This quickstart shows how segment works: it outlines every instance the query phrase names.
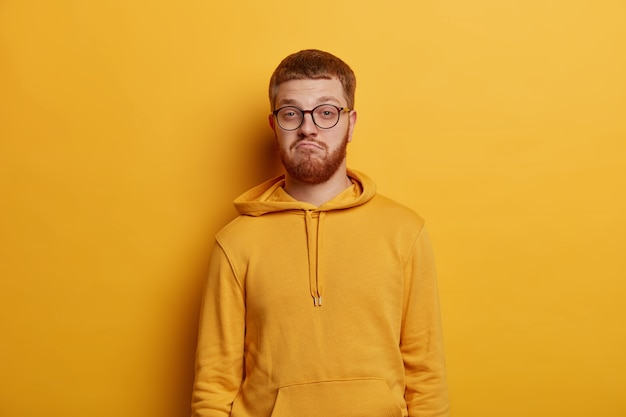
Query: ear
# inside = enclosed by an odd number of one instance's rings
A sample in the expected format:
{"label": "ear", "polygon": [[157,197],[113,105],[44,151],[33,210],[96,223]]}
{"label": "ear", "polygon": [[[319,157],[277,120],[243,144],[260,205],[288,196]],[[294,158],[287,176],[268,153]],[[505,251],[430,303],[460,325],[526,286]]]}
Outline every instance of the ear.
{"label": "ear", "polygon": [[357,112],[354,110],[352,110],[349,115],[349,119],[348,138],[348,142],[351,142],[354,129],[357,119]]}
{"label": "ear", "polygon": [[270,113],[268,117],[268,119],[270,127],[274,133],[275,135],[276,133],[275,119],[273,115],[273,114]]}

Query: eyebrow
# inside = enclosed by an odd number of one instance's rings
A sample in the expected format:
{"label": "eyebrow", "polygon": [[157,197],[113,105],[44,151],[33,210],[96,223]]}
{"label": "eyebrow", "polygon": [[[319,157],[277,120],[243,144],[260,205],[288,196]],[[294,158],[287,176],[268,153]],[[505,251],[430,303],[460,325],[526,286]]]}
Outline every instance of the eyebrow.
{"label": "eyebrow", "polygon": [[[316,102],[316,105],[332,102],[337,104],[341,106],[341,103],[335,97],[331,96],[323,96],[319,98],[318,98]],[[285,98],[278,101],[276,105],[285,106],[294,105],[298,105],[299,103],[296,99]]]}

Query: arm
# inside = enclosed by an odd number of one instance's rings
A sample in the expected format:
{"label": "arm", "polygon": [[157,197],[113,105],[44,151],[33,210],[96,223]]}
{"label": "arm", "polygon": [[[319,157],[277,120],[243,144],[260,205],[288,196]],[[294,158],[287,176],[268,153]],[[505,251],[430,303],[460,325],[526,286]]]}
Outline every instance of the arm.
{"label": "arm", "polygon": [[404,362],[406,379],[405,399],[410,417],[449,417],[449,409],[445,370],[443,346],[435,266],[432,250],[426,230],[422,228],[417,238],[410,258],[405,267],[404,317],[401,338],[401,350]]}
{"label": "arm", "polygon": [[192,402],[192,417],[229,417],[232,404],[239,391],[242,382],[244,357],[245,311],[244,293],[225,252],[218,241],[212,253],[201,311],[197,345],[195,379]]}

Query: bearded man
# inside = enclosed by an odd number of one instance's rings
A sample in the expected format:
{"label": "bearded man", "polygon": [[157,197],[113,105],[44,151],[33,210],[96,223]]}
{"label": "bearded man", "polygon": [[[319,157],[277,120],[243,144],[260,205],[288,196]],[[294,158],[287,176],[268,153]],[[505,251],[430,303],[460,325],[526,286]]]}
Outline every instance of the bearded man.
{"label": "bearded man", "polygon": [[200,321],[192,408],[193,416],[232,417],[440,417],[449,416],[440,317],[433,255],[423,220],[415,212],[377,193],[374,181],[361,172],[346,168],[346,148],[352,140],[357,114],[353,107],[356,83],[354,72],[341,59],[320,50],[304,50],[286,57],[275,70],[270,81],[269,93],[272,110],[269,119],[286,172],[248,191],[234,201],[240,215],[217,234],[204,295]]}

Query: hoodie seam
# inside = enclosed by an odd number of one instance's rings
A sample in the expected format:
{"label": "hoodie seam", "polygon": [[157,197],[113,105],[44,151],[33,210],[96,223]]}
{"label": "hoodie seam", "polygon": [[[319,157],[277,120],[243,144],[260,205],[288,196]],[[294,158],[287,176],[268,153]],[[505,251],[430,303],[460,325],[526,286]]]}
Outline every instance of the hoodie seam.
{"label": "hoodie seam", "polygon": [[369,376],[367,377],[362,377],[340,378],[336,378],[317,380],[298,382],[280,385],[276,388],[281,389],[299,386],[306,386],[319,384],[334,383],[348,382],[369,381],[380,381],[387,382],[386,378],[382,377]]}
{"label": "hoodie seam", "polygon": [[[425,228],[425,223],[426,222],[422,221],[419,227],[411,245],[409,249],[408,255],[403,263],[403,281],[404,291],[406,291],[407,285],[407,281],[413,279],[413,277],[407,277],[407,270],[412,259],[417,256],[416,251],[416,247],[418,243],[420,237]],[[402,316],[401,321],[403,329],[405,326],[405,322],[407,318],[407,313],[406,294],[403,295]],[[414,283],[410,283],[409,285],[414,285]]]}
{"label": "hoodie seam", "polygon": [[225,256],[234,278],[237,284],[237,285],[242,293],[243,295],[243,286],[238,274],[234,266],[234,263],[228,251],[224,245],[220,240],[219,237],[216,237],[216,241],[218,245],[221,249]]}
{"label": "hoodie seam", "polygon": [[414,255],[415,248],[421,234],[424,229],[425,224],[422,222],[417,231],[409,248],[408,255],[404,260],[403,263],[403,269],[405,272],[407,268],[410,262],[410,261]]}

